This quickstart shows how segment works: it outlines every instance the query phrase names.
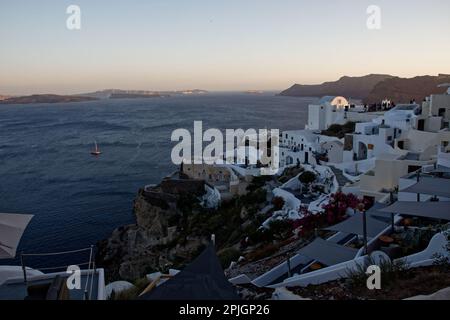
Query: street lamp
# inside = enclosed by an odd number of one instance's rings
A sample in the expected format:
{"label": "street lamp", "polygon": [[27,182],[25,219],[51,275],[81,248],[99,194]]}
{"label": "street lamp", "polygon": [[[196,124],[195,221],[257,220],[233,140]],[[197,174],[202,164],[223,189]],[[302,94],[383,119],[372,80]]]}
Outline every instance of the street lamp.
{"label": "street lamp", "polygon": [[362,213],[363,223],[363,234],[364,252],[366,254],[368,254],[368,249],[367,230],[367,220],[365,206],[363,203],[360,203],[358,207],[359,211]]}

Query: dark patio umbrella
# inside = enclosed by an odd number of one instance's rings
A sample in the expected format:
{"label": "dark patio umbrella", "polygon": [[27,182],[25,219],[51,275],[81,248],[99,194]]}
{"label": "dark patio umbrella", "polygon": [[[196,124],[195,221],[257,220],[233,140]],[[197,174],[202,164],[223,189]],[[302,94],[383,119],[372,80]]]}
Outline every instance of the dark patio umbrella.
{"label": "dark patio umbrella", "polygon": [[142,295],[139,299],[150,300],[238,300],[239,298],[234,287],[226,278],[215,251],[214,245],[210,244],[196,259],[183,270],[173,277],[151,291]]}

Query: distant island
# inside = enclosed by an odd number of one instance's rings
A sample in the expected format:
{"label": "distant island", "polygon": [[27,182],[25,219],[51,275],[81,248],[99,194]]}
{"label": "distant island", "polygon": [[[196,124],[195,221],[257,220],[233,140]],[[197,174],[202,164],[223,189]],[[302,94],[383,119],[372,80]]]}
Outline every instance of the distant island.
{"label": "distant island", "polygon": [[244,91],[244,93],[249,94],[256,94],[254,95],[264,94],[264,91],[262,90],[246,90],[248,91]]}
{"label": "distant island", "polygon": [[79,102],[97,100],[96,98],[89,97],[85,96],[69,95],[42,94],[41,94],[33,94],[35,95],[12,97],[2,100],[0,100],[0,104],[27,104],[50,103],[58,103],[75,102]]}
{"label": "distant island", "polygon": [[167,96],[156,93],[152,94],[148,94],[130,93],[112,93],[109,97],[108,99],[129,99],[148,98],[159,98]]}
{"label": "distant island", "polygon": [[91,101],[103,99],[123,99],[146,98],[156,98],[169,97],[175,95],[186,95],[205,94],[209,92],[199,89],[179,91],[154,91],[132,90],[108,89],[89,93],[85,93],[74,95],[41,94],[36,94],[24,96],[12,96],[0,95],[0,104],[27,104],[50,103],[56,103],[79,102]]}
{"label": "distant island", "polygon": [[98,99],[112,99],[149,98],[168,97],[176,95],[197,95],[209,93],[205,90],[195,89],[191,90],[173,91],[158,91],[136,90],[107,89],[105,90],[97,91],[89,93],[79,94],[82,96],[90,97]]}
{"label": "distant island", "polygon": [[344,96],[349,98],[360,99],[365,103],[370,104],[378,103],[386,98],[397,103],[406,103],[412,100],[421,101],[427,96],[431,94],[443,94],[447,88],[438,86],[450,82],[450,75],[440,74],[437,76],[420,76],[412,78],[402,78],[390,75],[378,74],[371,74],[360,77],[355,77],[343,76],[339,80],[315,85],[306,85],[296,84],[280,93],[281,96],[304,97],[320,97],[329,95],[333,96],[338,95]]}

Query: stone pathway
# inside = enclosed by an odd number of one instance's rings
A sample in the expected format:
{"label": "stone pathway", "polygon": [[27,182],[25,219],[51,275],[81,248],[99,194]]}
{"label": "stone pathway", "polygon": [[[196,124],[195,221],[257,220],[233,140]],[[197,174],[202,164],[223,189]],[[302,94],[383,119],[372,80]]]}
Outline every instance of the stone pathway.
{"label": "stone pathway", "polygon": [[351,181],[344,176],[342,170],[336,168],[332,166],[328,167],[333,171],[334,175],[335,175],[338,182],[339,186],[344,186],[348,183],[349,183],[353,182]]}

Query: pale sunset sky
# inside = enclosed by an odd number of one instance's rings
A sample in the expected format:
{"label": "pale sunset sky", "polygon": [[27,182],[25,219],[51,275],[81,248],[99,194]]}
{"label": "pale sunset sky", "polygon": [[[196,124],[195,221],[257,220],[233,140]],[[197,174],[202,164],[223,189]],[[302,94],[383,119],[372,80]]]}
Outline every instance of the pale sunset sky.
{"label": "pale sunset sky", "polygon": [[[357,76],[373,73],[385,73],[405,77],[430,74],[450,73],[450,1],[446,0],[225,0],[39,0],[0,0],[0,94],[63,93],[69,94],[111,88],[153,90],[175,90],[196,88],[210,90],[282,90],[295,83],[312,84],[336,79],[344,75]],[[81,8],[81,30],[70,31],[66,27],[66,8],[73,3]],[[378,5],[381,9],[381,30],[369,30],[366,26],[367,15],[366,10],[369,5]]]}

